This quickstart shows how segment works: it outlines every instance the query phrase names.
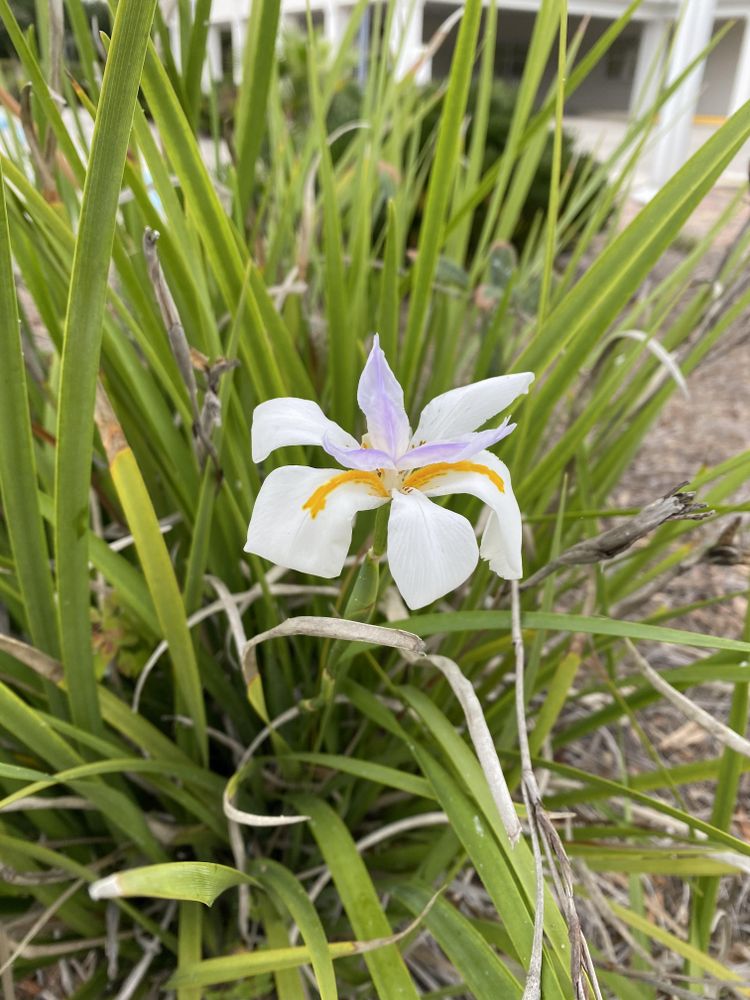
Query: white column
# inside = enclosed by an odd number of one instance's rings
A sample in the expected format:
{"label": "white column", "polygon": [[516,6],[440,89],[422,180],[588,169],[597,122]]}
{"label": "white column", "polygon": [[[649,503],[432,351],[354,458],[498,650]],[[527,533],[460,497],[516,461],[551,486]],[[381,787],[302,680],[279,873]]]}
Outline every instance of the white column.
{"label": "white column", "polygon": [[[654,148],[650,171],[652,193],[659,189],[686,161],[689,150],[691,133],[703,76],[705,62],[701,61],[697,66],[683,81],[675,93],[666,101],[661,110],[658,137]],[[680,20],[677,26],[670,56],[667,83],[674,81],[705,48],[711,36],[717,0],[683,0]]]}
{"label": "white column", "polygon": [[663,64],[668,48],[669,21],[659,18],[643,22],[630,100],[630,112],[635,118],[652,106],[657,97]]}
{"label": "white column", "polygon": [[180,28],[177,19],[170,23],[168,27],[171,51],[175,62],[176,67],[180,70],[182,69],[182,54]]}
{"label": "white column", "polygon": [[[424,8],[424,0],[395,0],[395,8],[393,16],[390,43],[391,50],[396,60],[395,72],[398,79],[403,78],[424,53],[423,34]],[[431,76],[431,66],[429,60],[420,66],[416,76],[417,83],[427,82]]]}
{"label": "white column", "polygon": [[338,0],[327,0],[323,7],[324,19],[324,32],[325,38],[330,47],[332,53],[337,53],[346,30],[349,19],[349,11],[344,9]]}
{"label": "white column", "polygon": [[728,112],[731,115],[750,99],[750,19],[745,18],[742,22],[743,37],[735,74]]}
{"label": "white column", "polygon": [[206,44],[206,59],[203,69],[202,82],[204,90],[209,91],[212,83],[222,80],[222,70],[221,47],[220,31],[217,25],[212,25],[209,27]]}
{"label": "white column", "polygon": [[247,36],[247,21],[236,17],[231,23],[232,45],[232,69],[234,84],[239,85],[242,79],[243,63],[243,59]]}

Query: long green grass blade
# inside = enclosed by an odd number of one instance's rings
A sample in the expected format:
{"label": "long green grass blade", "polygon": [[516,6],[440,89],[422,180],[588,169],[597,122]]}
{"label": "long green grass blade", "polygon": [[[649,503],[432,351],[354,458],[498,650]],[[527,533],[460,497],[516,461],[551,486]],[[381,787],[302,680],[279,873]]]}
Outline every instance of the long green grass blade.
{"label": "long green grass blade", "polygon": [[226,890],[241,885],[254,884],[254,880],[245,874],[227,866],[200,862],[175,862],[129,869],[110,875],[96,883],[91,889],[91,895],[96,899],[141,896],[199,902],[211,907],[217,897]]}
{"label": "long green grass blade", "polygon": [[298,927],[310,952],[318,989],[322,1000],[336,1000],[338,993],[333,965],[324,928],[306,892],[294,876],[282,865],[270,859],[267,859],[250,864],[249,872],[268,893],[277,899],[283,908],[287,910]]}
{"label": "long green grass blade", "polygon": [[[149,829],[143,811],[122,792],[99,781],[77,781],[78,777],[85,777],[90,773],[91,765],[80,765],[80,758],[66,742],[7,686],[0,681],[0,702],[2,725],[8,734],[16,738],[20,737],[31,752],[38,754],[54,768],[64,773],[66,768],[73,768],[71,783],[73,788],[92,802],[106,817],[150,858],[156,861],[164,855]],[[5,797],[6,804],[28,795],[26,789]],[[57,777],[42,780],[31,788],[46,787],[58,781]],[[101,773],[94,764],[94,773]]]}
{"label": "long green grass blade", "polygon": [[[532,897],[525,899],[517,887],[513,869],[513,862],[499,846],[485,817],[477,815],[471,803],[441,765],[424,751],[417,750],[417,759],[434,788],[443,808],[447,813],[454,829],[511,936],[514,956],[524,968],[528,967],[533,933]],[[547,952],[548,959],[556,960],[557,968],[550,960],[543,963],[543,988],[545,997],[562,999],[568,995],[563,985],[567,975],[560,951],[552,950]],[[547,910],[554,909],[553,901],[548,897]]]}
{"label": "long green grass blade", "polygon": [[[672,686],[704,705],[709,691],[724,686],[736,730],[747,725],[749,635],[735,628],[738,566],[710,569],[721,586],[697,592],[707,562],[734,561],[750,451],[731,455],[731,439],[689,487],[717,512],[700,529],[690,520],[671,521],[644,536],[615,560],[554,570],[538,588],[530,575],[650,499],[638,452],[656,421],[686,421],[685,406],[668,410],[678,371],[697,380],[707,358],[725,365],[750,302],[750,224],[739,191],[705,224],[703,211],[680,229],[750,133],[750,109],[741,109],[627,227],[624,200],[667,97],[679,91],[675,80],[601,164],[564,127],[563,106],[583,83],[594,88],[640,0],[592,38],[583,21],[567,39],[563,0],[540,0],[517,88],[497,80],[498,44],[508,55],[506,12],[475,0],[457,10],[450,35],[423,41],[438,73],[426,88],[400,71],[421,41],[401,30],[408,1],[325,10],[325,38],[316,37],[321,14],[238,0],[239,21],[249,14],[239,85],[203,62],[220,33],[223,65],[229,26],[210,25],[212,0],[178,0],[147,28],[153,0],[119,0],[113,41],[90,33],[91,5],[64,0],[68,16],[61,78],[53,57],[56,0],[0,1],[5,42],[18,58],[3,63],[0,121],[0,843],[13,948],[43,912],[53,922],[2,974],[4,992],[23,991],[31,969],[63,962],[77,1000],[98,1000],[107,990],[111,916],[118,911],[118,982],[197,996],[523,996],[537,892],[534,856],[527,838],[511,848],[454,693],[427,661],[403,662],[397,650],[336,642],[336,662],[345,673],[326,705],[325,667],[331,668],[330,640],[299,634],[261,644],[252,676],[242,673],[245,641],[294,616],[338,616],[368,550],[371,516],[355,520],[350,562],[339,580],[265,569],[241,551],[255,496],[278,464],[314,466],[330,460],[316,447],[276,453],[259,467],[252,463],[251,414],[260,400],[296,395],[316,402],[353,432],[365,339],[376,330],[413,406],[469,380],[532,366],[540,378],[515,410],[516,434],[501,446],[524,515],[526,705],[533,768],[549,776],[544,803],[572,862],[574,901],[584,927],[594,927],[592,905],[620,928],[612,970],[591,934],[604,994],[631,1000],[656,997],[650,960],[669,952],[697,993],[715,990],[728,960],[713,955],[717,884],[733,894],[746,868],[750,848],[737,834],[738,797],[750,760],[661,743],[652,725],[662,697],[628,667],[623,638],[645,646]],[[400,625],[458,663],[475,690],[512,789],[520,778],[508,588],[484,562],[437,610],[406,616]],[[542,997],[570,995],[571,945],[560,899],[545,890]],[[296,811],[313,822],[252,831],[227,824],[221,800],[267,818]],[[374,621],[394,623],[406,614],[384,566]],[[711,819],[685,805],[697,785],[715,786]],[[143,249],[144,227],[161,231],[159,282]],[[479,526],[479,501],[465,495],[445,499],[446,506]],[[98,971],[84,980],[66,954],[94,954]],[[84,890],[156,894],[99,903]],[[677,442],[674,467],[692,473],[695,453]],[[210,436],[215,461],[203,462],[196,419]],[[652,909],[650,885],[670,878],[670,892]],[[691,891],[689,927],[670,905]],[[177,363],[177,317],[190,355]],[[582,873],[592,872],[605,900],[593,899]],[[101,437],[91,449],[91,390]],[[233,24],[233,58],[246,26]],[[606,915],[614,898],[628,916]]]}
{"label": "long green grass blade", "polygon": [[243,56],[243,73],[237,103],[237,175],[239,198],[239,209],[243,216],[247,210],[254,187],[256,163],[264,136],[269,88],[273,70],[281,4],[280,0],[268,0],[260,4],[251,4],[248,38]]}
{"label": "long green grass blade", "polygon": [[[330,870],[355,933],[362,940],[391,937],[393,931],[383,911],[374,886],[366,867],[341,819],[321,800],[308,795],[294,797],[300,811],[310,816],[313,832],[324,859]],[[382,1000],[399,997],[409,998],[419,996],[396,944],[387,944],[380,950],[364,955],[378,997]]]}
{"label": "long green grass blade", "polygon": [[[482,935],[462,913],[444,899],[440,897],[428,911],[424,924],[464,978],[465,987],[476,1000],[498,1000],[502,998],[520,998],[523,992],[522,985],[503,963]],[[412,884],[403,884],[393,887],[394,896],[406,905],[415,917],[429,906],[432,894],[425,886]]]}
{"label": "long green grass blade", "polygon": [[158,619],[172,659],[177,693],[177,710],[187,709],[192,720],[199,757],[205,764],[208,754],[205,707],[200,675],[186,616],[185,607],[168,551],[159,527],[159,523],[140,470],[113,413],[100,397],[97,404],[99,426],[108,456],[113,481],[131,531]]}
{"label": "long green grass blade", "polygon": [[124,0],[118,5],[86,177],[65,322],[58,417],[55,486],[55,542],[61,646],[73,719],[83,727],[96,731],[101,727],[92,660],[89,614],[88,551],[88,502],[93,442],[92,419],[110,260],[114,238],[118,198],[142,67],[156,0]]}
{"label": "long green grass blade", "polygon": [[[201,960],[202,954],[202,915],[200,906],[197,901],[182,901],[179,910],[179,930],[178,967],[192,964]],[[177,992],[178,1000],[200,1000],[200,991],[189,987],[183,987]]]}
{"label": "long green grass blade", "polygon": [[0,331],[0,482],[5,521],[9,535],[32,642],[51,655],[56,655],[58,646],[52,578],[46,537],[36,497],[37,474],[28,404],[27,383],[12,263],[12,250],[6,210],[4,177],[0,165],[0,313],[4,318]]}
{"label": "long green grass blade", "polygon": [[[243,979],[311,964],[312,956],[309,948],[304,946],[255,950],[215,959],[208,959],[185,968],[174,974],[167,982],[167,988],[189,986],[211,986]],[[331,959],[345,958],[358,955],[362,950],[357,941],[337,941],[328,944]]]}
{"label": "long green grass blade", "polygon": [[474,60],[482,8],[481,0],[466,0],[455,50],[447,92],[445,96],[437,143],[420,234],[416,262],[412,278],[409,309],[400,367],[404,385],[412,394],[422,353],[425,329],[429,312],[430,292],[443,239],[444,224],[453,186],[461,141],[460,133]]}
{"label": "long green grass blade", "polygon": [[202,97],[201,89],[203,73],[207,55],[206,48],[211,18],[212,0],[197,0],[193,8],[193,20],[183,80],[185,107],[186,112],[193,126],[197,123]]}
{"label": "long green grass blade", "polygon": [[529,367],[538,373],[552,366],[564,347],[563,362],[556,365],[542,389],[535,397],[532,419],[539,428],[551,410],[552,400],[558,398],[563,386],[578,373],[582,357],[592,347],[592,337],[600,337],[629,298],[632,288],[639,285],[692,211],[750,135],[750,107],[745,106],[720,128],[659,192],[626,229],[617,237],[552,313],[542,332],[520,355],[516,362],[519,371]]}

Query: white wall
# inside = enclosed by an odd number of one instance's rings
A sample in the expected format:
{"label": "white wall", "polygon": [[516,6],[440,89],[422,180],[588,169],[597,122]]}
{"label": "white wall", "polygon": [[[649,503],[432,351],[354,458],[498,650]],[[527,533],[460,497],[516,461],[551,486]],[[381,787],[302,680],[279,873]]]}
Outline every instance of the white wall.
{"label": "white wall", "polygon": [[[569,100],[566,111],[571,114],[627,113],[631,94],[636,53],[643,22],[630,22],[614,46]],[[708,58],[698,106],[698,114],[723,115],[728,113],[736,67],[740,54],[744,23],[740,21],[730,28],[727,34]],[[523,53],[531,35],[535,15],[501,6],[498,16],[496,74],[510,81],[520,78]],[[214,25],[229,25],[238,18],[247,19],[252,0],[213,0],[211,19]],[[426,3],[422,41],[427,42],[458,5],[442,1]],[[456,26],[433,60],[432,72],[435,78],[445,77],[449,71],[458,27]],[[600,17],[591,17],[579,58],[595,43],[611,22]],[[568,31],[571,38],[580,24],[580,17],[571,16]],[[551,61],[545,74],[545,85],[554,79],[555,66]],[[282,1],[282,7],[298,8],[299,2]],[[327,6],[321,0],[312,0],[312,7],[317,8]],[[317,9],[313,20],[320,21],[323,15]],[[716,21],[715,30],[727,23]]]}
{"label": "white wall", "polygon": [[[708,115],[726,115],[729,111],[729,106],[737,64],[739,59],[743,33],[743,21],[733,23],[727,34],[710,54],[706,63],[697,113]],[[726,21],[717,21],[714,25],[714,33],[726,25]]]}
{"label": "white wall", "polygon": [[211,20],[216,23],[221,22],[229,22],[238,17],[238,16],[244,19],[248,17],[250,8],[250,0],[213,0],[211,12]]}

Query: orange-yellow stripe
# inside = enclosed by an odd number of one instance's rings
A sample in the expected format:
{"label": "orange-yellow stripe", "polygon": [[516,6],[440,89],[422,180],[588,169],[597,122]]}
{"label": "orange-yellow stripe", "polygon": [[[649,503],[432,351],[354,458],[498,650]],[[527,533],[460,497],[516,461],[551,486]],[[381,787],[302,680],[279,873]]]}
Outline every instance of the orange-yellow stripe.
{"label": "orange-yellow stripe", "polygon": [[325,508],[329,495],[340,486],[350,483],[357,483],[369,486],[378,495],[386,498],[390,495],[375,472],[355,470],[349,470],[333,477],[315,490],[303,505],[303,510],[309,510],[313,520]]}
{"label": "orange-yellow stripe", "polygon": [[408,475],[403,484],[404,487],[423,489],[436,477],[453,472],[470,472],[482,474],[488,478],[499,491],[504,493],[504,483],[502,479],[496,472],[485,465],[468,461],[462,461],[454,463],[446,462],[435,463],[413,471]]}

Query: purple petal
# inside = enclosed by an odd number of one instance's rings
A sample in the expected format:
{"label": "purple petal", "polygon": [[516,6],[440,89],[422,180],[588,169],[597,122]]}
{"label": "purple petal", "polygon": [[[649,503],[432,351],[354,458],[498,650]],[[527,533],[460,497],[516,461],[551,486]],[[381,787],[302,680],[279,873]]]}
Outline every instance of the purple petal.
{"label": "purple petal", "polygon": [[369,439],[374,449],[379,449],[392,456],[393,460],[405,451],[408,446],[411,434],[408,418],[405,412],[403,391],[389,366],[379,343],[379,336],[375,335],[373,346],[359,381],[357,398],[359,406],[366,418]]}
{"label": "purple petal", "polygon": [[326,434],[322,441],[322,446],[326,452],[334,458],[345,468],[370,471],[381,468],[395,468],[395,464],[390,455],[381,450],[368,448],[346,448],[335,445]]}
{"label": "purple petal", "polygon": [[509,423],[509,417],[497,428],[466,434],[450,440],[428,443],[409,450],[398,459],[397,468],[403,470],[423,467],[434,463],[464,461],[485,450],[510,434],[517,425]]}

